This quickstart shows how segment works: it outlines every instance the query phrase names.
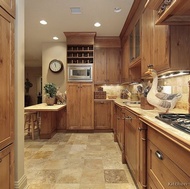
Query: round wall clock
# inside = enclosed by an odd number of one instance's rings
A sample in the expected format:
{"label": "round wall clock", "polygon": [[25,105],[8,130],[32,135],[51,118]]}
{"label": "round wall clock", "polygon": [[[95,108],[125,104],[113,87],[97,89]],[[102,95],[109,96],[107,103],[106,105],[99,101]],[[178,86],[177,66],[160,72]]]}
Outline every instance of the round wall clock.
{"label": "round wall clock", "polygon": [[56,59],[52,60],[49,64],[49,69],[54,73],[58,73],[62,71],[63,69],[63,63],[59,60]]}

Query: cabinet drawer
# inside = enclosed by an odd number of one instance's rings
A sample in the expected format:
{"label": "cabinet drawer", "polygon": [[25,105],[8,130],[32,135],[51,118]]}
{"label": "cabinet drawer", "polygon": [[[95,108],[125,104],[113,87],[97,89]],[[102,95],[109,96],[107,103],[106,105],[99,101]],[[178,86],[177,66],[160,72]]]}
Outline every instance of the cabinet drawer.
{"label": "cabinet drawer", "polygon": [[[190,155],[189,157],[190,151],[188,150],[187,150],[180,146],[176,143],[172,141],[168,138],[157,132],[156,130],[149,128],[148,131],[148,140],[150,140],[155,146],[159,147],[161,151],[169,157],[170,157],[171,160],[183,170],[186,174],[190,176],[190,170],[188,166],[187,165],[189,164],[190,160]],[[178,155],[173,155],[175,154],[180,154]]]}
{"label": "cabinet drawer", "polygon": [[148,168],[148,173],[151,178],[155,184],[157,188],[167,188],[172,186],[172,188],[184,188],[188,188],[190,184],[189,182],[190,178],[190,174],[189,163],[190,159],[189,152],[169,139],[164,136],[156,131],[150,128],[148,130],[148,145],[147,150]]}
{"label": "cabinet drawer", "polygon": [[150,177],[153,181],[156,186],[156,188],[160,189],[167,188],[171,186],[175,189],[181,188],[188,188],[189,184],[190,177],[182,171],[182,169],[177,165],[164,153],[157,147],[149,141],[148,142],[148,168],[148,173]]}

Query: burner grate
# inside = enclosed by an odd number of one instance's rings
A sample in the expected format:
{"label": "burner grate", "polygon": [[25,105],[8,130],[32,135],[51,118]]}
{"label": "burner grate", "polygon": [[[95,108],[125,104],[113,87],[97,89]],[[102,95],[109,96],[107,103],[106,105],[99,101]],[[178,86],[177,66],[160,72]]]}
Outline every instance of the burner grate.
{"label": "burner grate", "polygon": [[171,126],[183,131],[190,134],[190,114],[182,114],[166,113],[160,113],[158,117],[157,115],[156,118],[170,125]]}

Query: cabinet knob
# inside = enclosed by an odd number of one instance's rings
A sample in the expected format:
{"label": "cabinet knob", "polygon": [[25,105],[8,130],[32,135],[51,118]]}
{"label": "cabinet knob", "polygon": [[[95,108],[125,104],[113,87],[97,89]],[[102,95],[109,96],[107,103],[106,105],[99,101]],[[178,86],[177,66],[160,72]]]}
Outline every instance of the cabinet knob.
{"label": "cabinet knob", "polygon": [[158,159],[163,160],[163,156],[161,152],[157,151],[156,150],[155,155],[156,155]]}

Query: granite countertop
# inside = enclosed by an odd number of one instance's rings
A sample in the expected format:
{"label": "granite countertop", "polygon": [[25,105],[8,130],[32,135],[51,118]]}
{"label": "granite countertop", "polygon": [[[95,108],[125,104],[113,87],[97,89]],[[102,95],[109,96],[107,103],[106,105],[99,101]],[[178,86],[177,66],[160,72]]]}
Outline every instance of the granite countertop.
{"label": "granite countertop", "polygon": [[62,104],[60,105],[54,104],[53,106],[49,106],[45,103],[40,103],[42,104],[31,105],[33,106],[28,106],[24,108],[25,112],[36,111],[58,111],[64,108],[65,106],[66,108],[66,104]]}
{"label": "granite countertop", "polygon": [[[175,141],[179,142],[179,144],[185,146],[190,152],[190,134],[186,133],[175,128],[155,118],[159,113],[159,110],[155,108],[156,109],[151,110],[147,110],[141,109],[139,104],[130,105],[126,105],[122,102],[127,100],[118,98],[114,100],[115,103],[126,108],[131,111],[135,114],[139,116],[140,120],[141,120],[150,126],[159,131],[163,134],[165,134]],[[189,112],[182,109],[180,109],[175,108],[169,113],[187,113]]]}

